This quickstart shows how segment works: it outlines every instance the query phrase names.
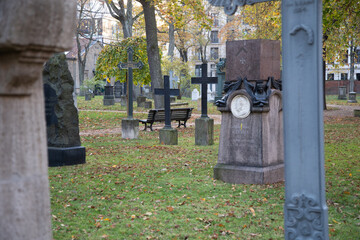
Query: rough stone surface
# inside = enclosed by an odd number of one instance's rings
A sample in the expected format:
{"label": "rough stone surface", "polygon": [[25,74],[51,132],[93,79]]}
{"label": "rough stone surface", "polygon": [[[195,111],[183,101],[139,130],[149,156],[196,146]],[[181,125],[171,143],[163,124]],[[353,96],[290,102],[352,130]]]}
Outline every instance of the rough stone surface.
{"label": "rough stone surface", "polygon": [[[46,111],[47,129],[48,147],[72,147],[81,145],[79,133],[79,128],[78,113],[73,100],[73,96],[74,82],[67,65],[66,59],[64,54],[56,54],[46,63],[43,72],[43,79],[45,91],[45,101]],[[54,105],[53,111],[49,111],[49,108],[52,102],[52,98],[58,99]],[[55,96],[48,95],[47,92],[52,92]],[[52,119],[52,121],[48,121]]]}
{"label": "rough stone surface", "polygon": [[272,76],[276,79],[280,79],[280,41],[257,39],[254,40],[227,41],[226,46],[226,72],[225,76],[227,81],[235,81],[239,77],[247,77],[248,80],[267,80],[268,77]]}
{"label": "rough stone surface", "polygon": [[213,137],[214,133],[214,120],[210,118],[198,118],[196,119],[195,120],[195,145],[213,145],[214,143]]}
{"label": "rough stone surface", "polygon": [[178,131],[175,129],[171,128],[167,129],[164,128],[159,130],[159,136],[160,144],[169,145],[177,145],[178,143]]}
{"label": "rough stone surface", "polygon": [[56,51],[64,51],[72,47],[73,35],[75,31],[76,7],[76,2],[69,0],[60,1],[54,0],[43,1],[39,0],[1,0],[0,5],[0,63],[0,135],[2,139],[0,143],[0,239],[13,240],[48,240],[52,240],[49,189],[47,169],[48,169],[45,115],[44,108],[43,86],[41,76],[44,62]]}
{"label": "rough stone surface", "polygon": [[[269,107],[261,111],[253,112],[247,117],[242,119],[234,117],[228,107],[220,109],[222,113],[222,118],[218,160],[218,164],[214,172],[216,178],[234,183],[248,183],[255,175],[262,178],[252,183],[270,183],[274,180],[278,181],[283,180],[284,175],[283,168],[284,157],[283,154],[283,137],[281,93],[274,89],[270,96],[269,101]],[[247,96],[245,90],[238,90],[229,96],[228,102],[231,102],[232,98],[239,94]],[[271,176],[274,172],[278,176]],[[226,176],[227,173],[234,176]],[[234,168],[231,172],[229,168]],[[248,170],[248,174],[243,173]],[[238,169],[241,173],[237,173]]]}
{"label": "rough stone surface", "polygon": [[138,139],[139,131],[139,120],[137,119],[122,119],[122,138],[127,139]]}

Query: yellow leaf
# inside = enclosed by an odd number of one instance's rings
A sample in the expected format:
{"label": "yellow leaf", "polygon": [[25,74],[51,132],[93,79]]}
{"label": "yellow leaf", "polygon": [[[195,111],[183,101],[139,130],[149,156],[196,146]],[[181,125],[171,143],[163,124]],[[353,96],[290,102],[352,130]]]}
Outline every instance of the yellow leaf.
{"label": "yellow leaf", "polygon": [[256,216],[255,211],[251,206],[250,210],[253,216]]}

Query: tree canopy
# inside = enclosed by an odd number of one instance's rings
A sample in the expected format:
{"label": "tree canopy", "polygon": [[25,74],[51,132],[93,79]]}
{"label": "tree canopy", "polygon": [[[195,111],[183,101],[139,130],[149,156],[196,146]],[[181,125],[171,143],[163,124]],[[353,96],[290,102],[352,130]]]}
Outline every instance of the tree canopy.
{"label": "tree canopy", "polygon": [[127,38],[120,42],[114,43],[105,46],[98,57],[96,69],[96,79],[99,80],[110,78],[115,78],[115,81],[126,82],[126,78],[127,70],[120,70],[117,65],[121,62],[125,63],[128,62],[128,55],[127,50],[130,46],[134,50],[134,54],[133,61],[135,62],[142,61],[144,65],[142,69],[136,70],[133,73],[133,80],[136,85],[140,85],[149,84],[151,81],[148,60],[146,49],[147,49],[146,42],[145,38],[139,37],[134,37],[130,38]]}

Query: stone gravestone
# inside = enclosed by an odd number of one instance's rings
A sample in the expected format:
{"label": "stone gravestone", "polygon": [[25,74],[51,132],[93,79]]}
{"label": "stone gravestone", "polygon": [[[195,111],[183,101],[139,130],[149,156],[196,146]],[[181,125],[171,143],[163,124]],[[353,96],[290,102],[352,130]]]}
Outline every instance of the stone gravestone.
{"label": "stone gravestone", "polygon": [[110,105],[114,105],[115,103],[114,91],[113,86],[111,86],[110,82],[107,81],[107,82],[104,88],[105,88],[104,92],[103,105],[107,106]]}
{"label": "stone gravestone", "polygon": [[339,92],[338,99],[341,100],[346,100],[347,98],[346,91],[347,93],[347,87],[345,86],[340,86],[339,88]]}
{"label": "stone gravestone", "polygon": [[66,61],[66,58],[64,54],[56,54],[45,64],[43,72],[44,91],[45,101],[45,111],[47,131],[48,147],[49,166],[59,166],[79,164],[85,163],[85,148],[81,146],[79,130],[78,112],[74,104],[72,93],[73,93],[74,83]]}
{"label": "stone gravestone", "polygon": [[199,91],[196,89],[195,88],[192,92],[192,101],[197,101],[199,98]]}
{"label": "stone gravestone", "polygon": [[140,107],[144,107],[144,105],[146,101],[146,97],[144,96],[138,96],[136,100],[137,102],[137,106]]}
{"label": "stone gravestone", "polygon": [[48,174],[48,167],[44,102],[41,75],[44,63],[56,51],[61,52],[72,48],[75,29],[76,11],[76,2],[71,0],[59,1],[55,0],[41,1],[41,8],[38,1],[30,0],[1,0],[0,5],[0,26],[2,30],[0,37],[0,134],[2,139],[0,143],[0,239],[13,240],[17,239],[28,240],[51,240],[52,236]]}
{"label": "stone gravestone", "polygon": [[114,94],[115,102],[118,103],[121,101],[121,95],[122,87],[120,81],[116,81],[114,84]]}
{"label": "stone gravestone", "polygon": [[[272,80],[265,81],[251,82],[247,81],[246,76],[253,76],[252,81],[256,77],[264,76],[263,69],[258,61],[251,62],[255,59],[261,59],[264,55],[267,59],[267,63],[276,66],[269,59],[279,59],[280,53],[280,41],[245,40],[243,41],[232,41],[227,47],[226,75],[229,74],[235,77],[234,73],[239,67],[243,69],[242,75],[237,77],[240,81],[232,83],[233,87],[232,91],[227,91],[228,97],[224,105],[218,104],[222,117],[220,138],[218,159],[218,163],[214,169],[214,174],[215,178],[231,183],[262,184],[273,183],[284,180],[284,167],[282,123],[282,113],[281,92],[277,90],[272,90],[271,87]],[[273,68],[272,72],[266,70],[268,74],[280,76],[280,62],[276,60],[277,64],[277,68]],[[262,49],[262,51],[256,51],[251,54],[251,49]],[[246,68],[235,64],[230,60],[235,60],[236,64],[248,66]],[[244,49],[244,46],[250,46],[250,49]],[[278,49],[278,52],[274,53],[273,49]],[[239,56],[237,60],[233,55]],[[277,56],[270,56],[275,53]]]}

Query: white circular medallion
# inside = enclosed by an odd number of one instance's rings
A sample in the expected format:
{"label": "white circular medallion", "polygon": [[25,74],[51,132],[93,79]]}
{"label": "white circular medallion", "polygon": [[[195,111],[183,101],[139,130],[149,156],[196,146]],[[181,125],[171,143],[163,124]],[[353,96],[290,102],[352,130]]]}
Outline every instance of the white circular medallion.
{"label": "white circular medallion", "polygon": [[246,96],[242,95],[238,95],[234,97],[231,102],[230,108],[233,115],[238,118],[246,118],[250,113],[251,108],[249,99]]}

